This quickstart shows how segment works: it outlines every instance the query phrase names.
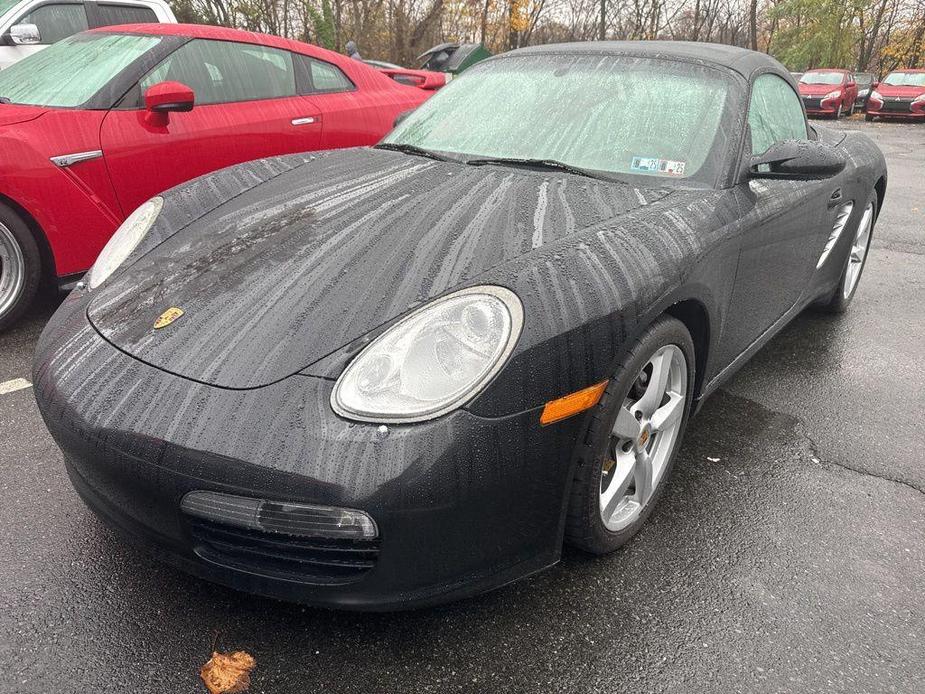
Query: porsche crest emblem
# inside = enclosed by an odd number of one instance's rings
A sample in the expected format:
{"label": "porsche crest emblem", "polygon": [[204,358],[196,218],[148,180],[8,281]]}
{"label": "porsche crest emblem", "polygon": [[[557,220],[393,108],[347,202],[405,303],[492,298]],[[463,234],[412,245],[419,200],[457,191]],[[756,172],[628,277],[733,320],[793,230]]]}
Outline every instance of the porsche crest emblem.
{"label": "porsche crest emblem", "polygon": [[177,307],[171,307],[165,311],[158,317],[153,326],[155,330],[164,328],[170,325],[182,316],[184,315],[184,311]]}

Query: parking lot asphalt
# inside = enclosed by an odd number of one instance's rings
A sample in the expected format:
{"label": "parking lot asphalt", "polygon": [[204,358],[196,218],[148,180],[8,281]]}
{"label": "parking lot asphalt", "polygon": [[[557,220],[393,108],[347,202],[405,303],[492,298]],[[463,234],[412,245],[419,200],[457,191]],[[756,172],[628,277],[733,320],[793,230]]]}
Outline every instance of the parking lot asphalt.
{"label": "parking lot asphalt", "polygon": [[[598,560],[570,550],[550,571],[481,597],[434,609],[406,613],[369,615],[318,610],[248,596],[188,577],[123,543],[82,504],[66,479],[59,452],[44,428],[29,387],[0,396],[0,692],[205,692],[197,673],[212,649],[249,651],[257,660],[251,692],[757,692],[925,692],[925,324],[925,126],[850,120],[834,127],[862,129],[881,145],[890,167],[889,189],[860,288],[849,313],[838,319],[807,311],[762,350],[693,420],[672,480],[647,526],[624,550]],[[32,348],[56,301],[46,298],[19,327],[0,336],[0,383],[29,376]]]}

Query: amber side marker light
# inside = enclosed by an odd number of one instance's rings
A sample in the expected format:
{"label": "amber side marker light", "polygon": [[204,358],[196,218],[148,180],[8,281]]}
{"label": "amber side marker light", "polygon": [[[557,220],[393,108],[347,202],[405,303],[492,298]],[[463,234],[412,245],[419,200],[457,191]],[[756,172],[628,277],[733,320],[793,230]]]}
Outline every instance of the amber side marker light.
{"label": "amber side marker light", "polygon": [[609,381],[605,380],[599,383],[546,403],[540,418],[540,423],[544,426],[563,420],[597,405]]}

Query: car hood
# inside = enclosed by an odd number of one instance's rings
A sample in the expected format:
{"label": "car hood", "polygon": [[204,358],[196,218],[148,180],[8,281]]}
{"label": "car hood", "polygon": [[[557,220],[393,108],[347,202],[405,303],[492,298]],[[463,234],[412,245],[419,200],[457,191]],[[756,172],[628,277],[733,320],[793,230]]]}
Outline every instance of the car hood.
{"label": "car hood", "polygon": [[882,96],[890,98],[896,97],[907,98],[913,98],[925,93],[925,87],[917,86],[886,85],[882,84],[875,90]]}
{"label": "car hood", "polygon": [[41,107],[7,104],[0,104],[0,127],[18,124],[34,120],[47,112],[47,108]]}
{"label": "car hood", "polygon": [[799,86],[799,93],[803,96],[822,96],[833,91],[843,91],[844,87],[843,85],[801,84]]}
{"label": "car hood", "polygon": [[[308,161],[245,190],[235,189],[221,205],[203,200],[203,215],[184,229],[174,233],[98,289],[87,311],[92,323],[105,339],[139,360],[180,376],[226,388],[256,388],[289,376],[426,301],[475,280],[490,269],[575,233],[666,198],[670,190],[640,188],[572,175],[519,170],[498,166],[472,167],[373,149],[357,149],[317,154]],[[158,316],[174,307],[184,314],[167,327],[153,328]],[[167,197],[162,216],[190,202],[173,198],[190,194],[188,188]],[[227,171],[199,185],[214,197]]]}

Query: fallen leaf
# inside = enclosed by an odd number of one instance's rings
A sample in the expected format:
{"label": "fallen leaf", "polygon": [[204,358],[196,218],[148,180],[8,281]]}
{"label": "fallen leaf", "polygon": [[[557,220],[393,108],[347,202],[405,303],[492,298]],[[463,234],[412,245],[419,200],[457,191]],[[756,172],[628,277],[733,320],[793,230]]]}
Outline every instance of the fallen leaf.
{"label": "fallen leaf", "polygon": [[256,667],[256,660],[249,654],[243,651],[237,651],[229,654],[213,652],[211,657],[200,670],[200,676],[211,694],[235,694],[246,691],[250,684],[250,671]]}

